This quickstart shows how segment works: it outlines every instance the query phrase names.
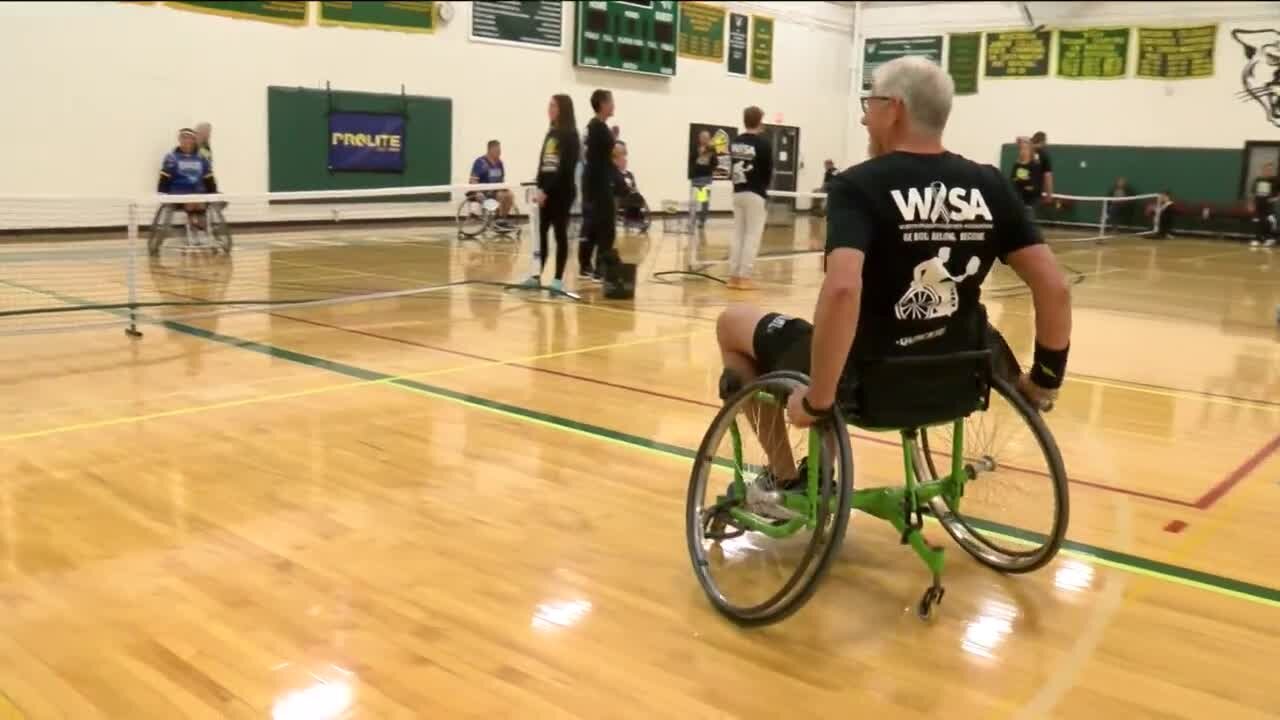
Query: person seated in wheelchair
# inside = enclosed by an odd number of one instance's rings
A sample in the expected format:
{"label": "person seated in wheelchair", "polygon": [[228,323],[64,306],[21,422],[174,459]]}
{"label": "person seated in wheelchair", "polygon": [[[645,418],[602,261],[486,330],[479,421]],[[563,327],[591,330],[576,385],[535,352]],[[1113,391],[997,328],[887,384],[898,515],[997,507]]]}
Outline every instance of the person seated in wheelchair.
{"label": "person seated in wheelchair", "polygon": [[[210,162],[200,151],[195,130],[184,128],[179,131],[178,145],[163,158],[156,192],[167,195],[183,195],[217,193],[217,186]],[[184,209],[192,226],[198,229],[205,229],[207,224],[205,220],[205,204],[201,202],[171,204]]]}
{"label": "person seated in wheelchair", "polygon": [[617,172],[615,176],[615,195],[619,198],[618,205],[619,213],[625,225],[645,225],[645,216],[646,202],[638,190],[638,186],[635,176],[628,168],[628,153],[627,146],[620,141],[614,146],[613,161]]}
{"label": "person seated in wheelchair", "polygon": [[[469,184],[500,184],[505,182],[505,168],[501,158],[501,143],[497,140],[489,140],[485,154],[477,158],[473,163],[469,178]],[[497,200],[498,204],[495,225],[503,229],[511,228],[509,217],[514,201],[511,191],[505,190],[497,190],[469,194],[469,199],[478,200],[483,197]]]}
{"label": "person seated in wheelchair", "polygon": [[[1029,373],[1016,378],[1016,387],[1039,409],[1048,410],[1064,376],[1070,339],[1071,317],[1069,284],[1035,225],[1029,221],[1011,184],[996,169],[945,151],[941,137],[952,105],[953,81],[939,66],[919,57],[902,57],[879,67],[873,77],[873,94],[862,99],[862,123],[869,132],[870,159],[835,176],[829,186],[825,274],[812,322],[744,305],[729,306],[717,320],[717,338],[724,365],[720,395],[725,399],[758,375],[785,370],[808,374],[810,386],[787,399],[786,412],[793,426],[806,427],[833,417],[837,403],[857,421],[865,422],[861,400],[871,396],[917,405],[939,401],[938,395],[979,395],[978,385],[941,387],[937,378],[965,378],[932,364],[924,366],[885,362],[892,359],[949,355],[985,349],[992,338],[980,300],[980,287],[997,258],[1011,266],[1031,290],[1036,321],[1035,362]],[[761,437],[775,485],[784,491],[806,475],[806,459],[795,462],[787,445]],[[954,401],[958,417],[972,411],[980,399]],[[755,426],[765,428],[771,420],[761,416]],[[974,377],[977,360],[972,362],[967,377]]]}

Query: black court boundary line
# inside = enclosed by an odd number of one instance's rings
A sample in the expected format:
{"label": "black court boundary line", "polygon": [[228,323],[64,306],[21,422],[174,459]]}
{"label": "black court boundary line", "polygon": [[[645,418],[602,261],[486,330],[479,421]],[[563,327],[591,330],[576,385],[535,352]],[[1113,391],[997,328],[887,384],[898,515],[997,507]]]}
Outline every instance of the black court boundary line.
{"label": "black court boundary line", "polygon": [[[174,321],[165,320],[154,323],[178,333],[366,381],[379,381],[406,389],[419,394],[450,400],[465,405],[509,416],[687,460],[695,459],[696,451],[614,430],[431,385],[250,340],[235,337]],[[1078,554],[1095,558],[1102,562],[1131,569],[1142,574],[1160,576],[1182,583],[1240,596],[1280,608],[1280,589],[1269,587],[1065,539],[1061,547]],[[970,523],[978,528],[1038,542],[1048,540],[1046,535],[1001,524],[970,519]],[[23,286],[22,289],[47,295],[68,302],[76,302],[80,300]],[[464,281],[449,286],[462,286],[469,283]]]}

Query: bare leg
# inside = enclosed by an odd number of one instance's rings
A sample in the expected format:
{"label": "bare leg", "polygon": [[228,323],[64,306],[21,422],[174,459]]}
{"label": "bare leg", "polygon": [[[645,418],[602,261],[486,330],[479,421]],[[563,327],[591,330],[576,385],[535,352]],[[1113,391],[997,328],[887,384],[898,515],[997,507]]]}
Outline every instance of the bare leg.
{"label": "bare leg", "polygon": [[[754,355],[753,340],[755,329],[766,313],[755,307],[744,305],[734,305],[726,309],[717,319],[717,338],[725,369],[734,373],[745,383],[758,377]],[[798,468],[788,439],[785,407],[751,400],[743,408],[768,457],[770,469],[777,480],[784,483],[795,478]]]}

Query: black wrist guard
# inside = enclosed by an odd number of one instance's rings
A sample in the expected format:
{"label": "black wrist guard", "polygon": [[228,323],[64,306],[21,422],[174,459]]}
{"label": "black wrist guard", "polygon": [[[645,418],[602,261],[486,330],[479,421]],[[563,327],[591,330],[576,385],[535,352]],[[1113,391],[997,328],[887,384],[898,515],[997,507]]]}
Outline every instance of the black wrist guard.
{"label": "black wrist guard", "polygon": [[802,399],[802,407],[806,413],[815,418],[820,419],[828,419],[834,416],[834,405],[821,410],[815,408],[810,404],[807,396]]}
{"label": "black wrist guard", "polygon": [[1033,383],[1042,388],[1056,390],[1060,387],[1065,376],[1069,347],[1061,350],[1050,350],[1037,342],[1035,346],[1033,365],[1030,372],[1030,378]]}

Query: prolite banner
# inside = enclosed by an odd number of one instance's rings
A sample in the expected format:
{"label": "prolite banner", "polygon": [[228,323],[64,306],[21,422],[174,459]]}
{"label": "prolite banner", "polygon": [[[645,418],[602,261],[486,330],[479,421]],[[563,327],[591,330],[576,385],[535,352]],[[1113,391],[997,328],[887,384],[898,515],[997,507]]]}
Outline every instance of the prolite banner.
{"label": "prolite banner", "polygon": [[403,115],[347,112],[334,112],[329,114],[329,144],[328,163],[330,171],[381,172],[402,173],[404,168],[405,119]]}

